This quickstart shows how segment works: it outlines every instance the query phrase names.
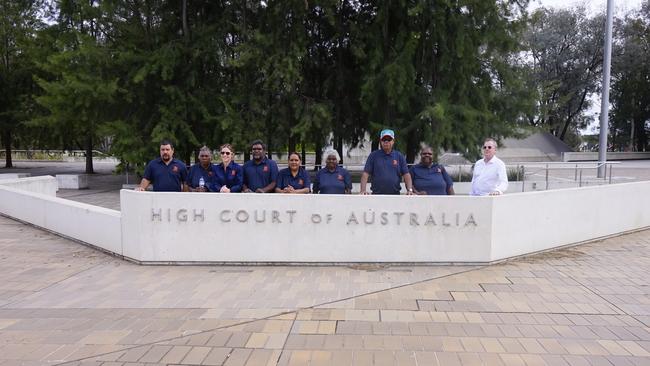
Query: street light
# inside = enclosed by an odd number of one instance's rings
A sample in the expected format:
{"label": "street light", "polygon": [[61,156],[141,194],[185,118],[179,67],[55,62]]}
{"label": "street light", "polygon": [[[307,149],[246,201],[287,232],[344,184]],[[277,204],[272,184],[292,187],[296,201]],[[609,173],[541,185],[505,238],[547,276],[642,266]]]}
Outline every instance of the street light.
{"label": "street light", "polygon": [[605,178],[606,172],[606,160],[608,124],[609,100],[610,79],[611,59],[612,37],[613,11],[613,6],[614,0],[607,0],[606,33],[605,31],[604,48],[603,79],[601,104],[600,123],[599,148],[598,161],[599,160],[597,177],[601,178]]}

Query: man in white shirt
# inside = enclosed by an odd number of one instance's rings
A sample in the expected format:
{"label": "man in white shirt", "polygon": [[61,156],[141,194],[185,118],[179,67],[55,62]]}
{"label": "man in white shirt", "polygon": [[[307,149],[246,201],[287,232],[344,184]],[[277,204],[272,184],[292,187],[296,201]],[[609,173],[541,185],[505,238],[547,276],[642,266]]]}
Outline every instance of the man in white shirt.
{"label": "man in white shirt", "polygon": [[497,144],[495,140],[491,138],[486,138],[483,144],[482,149],[484,158],[477,161],[474,166],[470,195],[476,196],[495,195],[500,195],[507,190],[508,184],[506,168],[502,160],[496,157]]}

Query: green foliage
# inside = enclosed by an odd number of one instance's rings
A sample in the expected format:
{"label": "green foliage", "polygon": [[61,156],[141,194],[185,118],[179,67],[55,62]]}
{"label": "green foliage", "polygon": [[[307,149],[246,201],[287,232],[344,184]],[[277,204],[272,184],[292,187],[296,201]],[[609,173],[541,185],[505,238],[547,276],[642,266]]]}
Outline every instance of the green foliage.
{"label": "green foliage", "polygon": [[624,21],[619,21],[616,25],[617,43],[613,52],[611,101],[613,106],[611,114],[610,125],[611,143],[614,150],[646,151],[650,148],[648,136],[650,132],[650,74],[650,65],[648,61],[650,57],[650,3],[646,2],[645,6],[639,12],[628,14]]}
{"label": "green foliage", "polygon": [[[473,159],[479,156],[478,148],[484,136],[502,137],[516,134],[523,125],[541,126],[569,142],[589,120],[583,116],[590,103],[587,96],[599,87],[602,18],[586,16],[580,8],[565,11],[539,10],[529,19],[525,11],[528,0],[429,0],[353,1],[349,0],[240,2],[205,0],[171,2],[111,0],[103,1],[53,0],[56,10],[48,28],[25,33],[52,40],[49,45],[30,48],[38,67],[25,66],[26,80],[37,80],[44,94],[36,98],[38,105],[28,103],[39,91],[9,94],[23,97],[24,102],[7,102],[3,92],[2,105],[18,105],[15,110],[30,116],[33,131],[49,131],[39,143],[87,149],[100,139],[109,138],[111,153],[140,170],[146,161],[157,155],[159,139],[170,138],[175,142],[177,157],[189,162],[201,144],[216,148],[219,143],[233,143],[238,151],[247,151],[250,140],[262,138],[273,151],[313,147],[319,160],[321,147],[330,144],[341,151],[344,143],[357,147],[368,133],[375,141],[378,130],[389,127],[398,131],[398,146],[412,162],[422,142],[439,149],[458,151]],[[644,70],[620,72],[619,101],[617,136],[628,134],[631,106],[623,106],[631,94],[646,86],[638,81]],[[633,59],[648,59],[639,53]],[[0,127],[10,125],[5,117]],[[42,139],[34,132],[30,139]]]}
{"label": "green foliage", "polygon": [[526,62],[529,68],[527,74],[530,89],[536,92],[536,108],[528,114],[529,125],[542,127],[570,145],[580,129],[586,127],[592,120],[584,115],[591,105],[589,97],[598,90],[602,74],[604,23],[604,15],[588,17],[584,6],[570,9],[539,9],[532,14],[530,25],[524,37],[530,53]]}
{"label": "green foliage", "polygon": [[36,74],[35,56],[42,52],[37,46],[38,42],[36,38],[37,31],[43,27],[38,15],[44,1],[34,0],[1,0],[0,5],[0,113],[0,143],[6,149],[6,167],[12,167],[11,154],[11,147],[22,139],[29,140],[30,132],[26,125],[26,121],[34,114],[35,110],[33,95],[37,93],[37,88],[32,80],[32,75]]}

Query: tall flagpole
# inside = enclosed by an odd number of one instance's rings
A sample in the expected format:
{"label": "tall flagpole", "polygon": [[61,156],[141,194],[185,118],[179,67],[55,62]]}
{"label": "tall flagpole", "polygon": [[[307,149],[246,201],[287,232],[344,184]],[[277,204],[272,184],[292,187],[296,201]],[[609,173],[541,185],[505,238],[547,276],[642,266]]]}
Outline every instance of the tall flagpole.
{"label": "tall flagpole", "polygon": [[606,29],[604,43],[604,52],[603,75],[600,122],[599,149],[598,158],[599,164],[597,177],[601,178],[605,178],[606,172],[606,168],[605,164],[606,160],[608,127],[609,99],[610,80],[611,60],[612,36],[613,12],[613,6],[614,0],[607,0],[607,6]]}

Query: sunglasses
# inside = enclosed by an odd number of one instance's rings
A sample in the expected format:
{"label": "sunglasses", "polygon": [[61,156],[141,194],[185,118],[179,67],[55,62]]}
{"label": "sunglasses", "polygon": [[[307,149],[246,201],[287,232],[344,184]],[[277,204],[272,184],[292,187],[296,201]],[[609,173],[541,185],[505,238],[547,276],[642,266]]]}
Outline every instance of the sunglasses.
{"label": "sunglasses", "polygon": [[490,150],[494,147],[491,146],[485,146],[481,147],[485,150],[485,149]]}
{"label": "sunglasses", "polygon": [[393,140],[394,139],[389,138],[385,138],[380,141],[385,142],[389,142]]}
{"label": "sunglasses", "polygon": [[221,151],[220,154],[223,155],[229,155],[232,153],[228,151]]}
{"label": "sunglasses", "polygon": [[199,155],[200,158],[209,157],[211,156],[209,155]]}

